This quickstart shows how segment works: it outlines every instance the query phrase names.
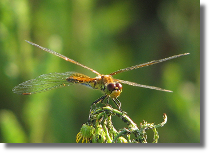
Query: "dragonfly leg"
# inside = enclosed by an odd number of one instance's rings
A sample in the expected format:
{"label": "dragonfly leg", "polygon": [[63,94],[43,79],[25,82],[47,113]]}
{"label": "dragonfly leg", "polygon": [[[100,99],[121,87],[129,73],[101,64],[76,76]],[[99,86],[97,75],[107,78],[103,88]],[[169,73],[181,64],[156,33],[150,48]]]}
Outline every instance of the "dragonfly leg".
{"label": "dragonfly leg", "polygon": [[109,104],[109,100],[110,96],[109,98],[108,96],[106,106],[110,106],[112,109],[112,105]]}
{"label": "dragonfly leg", "polygon": [[119,109],[121,111],[122,111],[121,108],[121,102],[116,98],[112,98],[112,99],[116,105]]}
{"label": "dragonfly leg", "polygon": [[103,95],[105,96],[102,96],[91,104],[89,115],[89,121],[90,119],[91,113],[93,105],[96,105],[98,103],[103,102],[103,101],[107,96],[108,95]]}

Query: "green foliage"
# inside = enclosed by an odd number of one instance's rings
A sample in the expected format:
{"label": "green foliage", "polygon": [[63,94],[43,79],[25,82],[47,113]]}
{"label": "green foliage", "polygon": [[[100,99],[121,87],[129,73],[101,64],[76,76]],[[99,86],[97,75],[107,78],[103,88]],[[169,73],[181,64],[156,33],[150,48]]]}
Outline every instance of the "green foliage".
{"label": "green foliage", "polygon": [[[159,138],[158,131],[157,133],[157,128],[165,125],[167,121],[167,117],[165,113],[163,117],[164,121],[163,122],[157,125],[143,121],[143,123],[140,123],[140,128],[137,127],[137,126],[124,111],[120,111],[109,106],[105,106],[107,107],[101,107],[91,111],[90,117],[87,123],[83,124],[81,129],[76,138],[76,142],[95,143],[147,143],[147,135],[146,131],[151,128],[154,132],[153,143],[157,143]],[[124,127],[123,129],[118,130],[117,131],[112,122],[112,118],[113,116],[117,116],[119,118],[124,122],[127,124],[127,128]],[[133,135],[134,139],[131,139],[131,135]]]}
{"label": "green foliage", "polygon": [[[166,113],[169,119],[166,127],[157,129],[160,135],[158,142],[171,143],[200,143],[200,42],[200,3],[196,0],[154,0],[148,1],[130,0],[116,1],[94,0],[72,1],[38,0],[34,1],[24,0],[1,0],[0,5],[0,96],[0,142],[13,142],[64,143],[75,142],[75,137],[82,124],[86,122],[90,106],[102,93],[82,86],[71,86],[29,96],[17,95],[12,92],[12,88],[20,83],[44,74],[55,72],[60,73],[70,71],[82,73],[91,77],[96,77],[93,73],[80,67],[56,57],[28,44],[25,40],[31,41],[60,53],[94,69],[102,74],[108,74],[119,69],[157,59],[163,58],[182,53],[191,53],[186,56],[148,67],[119,74],[114,77],[147,85],[155,86],[174,91],[169,93],[124,85],[123,90],[119,99],[122,104],[122,109],[127,112],[132,120],[139,124],[142,120],[160,123],[160,114]],[[124,126],[124,122],[119,121],[114,115],[113,122],[117,131]],[[148,133],[148,142],[153,142],[149,138],[153,137],[154,133]],[[102,126],[104,133],[106,133],[106,129]]]}

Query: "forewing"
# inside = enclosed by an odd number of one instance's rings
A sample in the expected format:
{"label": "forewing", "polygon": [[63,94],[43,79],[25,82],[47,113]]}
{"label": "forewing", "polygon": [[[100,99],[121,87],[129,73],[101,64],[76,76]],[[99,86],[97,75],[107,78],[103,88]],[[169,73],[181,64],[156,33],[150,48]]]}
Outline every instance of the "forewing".
{"label": "forewing", "polygon": [[163,89],[158,87],[145,85],[140,84],[133,82],[127,81],[116,79],[114,80],[117,82],[127,84],[133,86],[141,87],[146,88],[157,90],[168,92],[172,92],[174,91]]}
{"label": "forewing", "polygon": [[47,52],[57,56],[65,60],[80,66],[93,72],[94,73],[98,74],[96,75],[101,75],[101,74],[94,70],[76,61],[74,61],[74,60],[69,58],[65,56],[50,49],[46,48],[43,47],[39,45],[29,41],[25,40],[26,42],[43,50]]}
{"label": "forewing", "polygon": [[[50,90],[57,88],[71,85],[78,82],[71,80],[71,82],[67,81],[69,77],[76,77],[80,76],[85,78],[89,78],[88,76],[81,74],[73,72],[67,72],[63,73],[52,73],[40,75],[40,76],[34,79],[29,80],[22,83],[14,87],[12,91],[17,94],[19,94],[28,95],[33,94]],[[86,85],[85,83],[82,84]]]}
{"label": "forewing", "polygon": [[129,71],[135,69],[141,68],[147,66],[153,65],[159,63],[169,60],[183,56],[190,54],[191,53],[186,53],[182,54],[176,55],[166,58],[157,60],[155,60],[145,63],[133,66],[118,70],[109,74],[110,75],[115,75],[119,73]]}

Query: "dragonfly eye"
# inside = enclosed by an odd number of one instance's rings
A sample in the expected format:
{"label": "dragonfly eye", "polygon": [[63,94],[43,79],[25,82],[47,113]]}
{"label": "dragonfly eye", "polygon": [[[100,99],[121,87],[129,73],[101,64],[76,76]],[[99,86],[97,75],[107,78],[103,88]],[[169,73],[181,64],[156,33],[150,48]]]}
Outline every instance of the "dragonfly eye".
{"label": "dragonfly eye", "polygon": [[107,85],[107,89],[110,91],[113,91],[115,89],[116,85],[114,83],[110,83]]}
{"label": "dragonfly eye", "polygon": [[122,90],[122,84],[118,83],[114,84],[116,85],[117,88],[118,86],[118,90]]}

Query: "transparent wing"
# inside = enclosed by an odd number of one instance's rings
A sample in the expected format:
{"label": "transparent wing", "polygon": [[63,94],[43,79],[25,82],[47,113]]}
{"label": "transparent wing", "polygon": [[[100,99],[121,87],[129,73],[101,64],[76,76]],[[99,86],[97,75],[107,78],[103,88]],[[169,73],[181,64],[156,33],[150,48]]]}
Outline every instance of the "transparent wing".
{"label": "transparent wing", "polygon": [[68,86],[73,84],[76,83],[80,83],[80,84],[89,86],[89,84],[84,81],[83,82],[79,82],[75,79],[73,78],[80,78],[82,81],[82,78],[88,79],[89,77],[85,75],[79,73],[71,72],[66,72],[64,73],[52,73],[40,75],[40,76],[34,79],[29,80],[22,83],[14,87],[12,91],[17,94],[29,95],[50,90],[60,87]]}
{"label": "transparent wing", "polygon": [[135,69],[141,68],[147,66],[148,66],[159,63],[169,60],[183,56],[190,54],[191,53],[186,53],[182,54],[176,55],[170,57],[158,60],[155,60],[145,63],[133,66],[118,70],[114,72],[113,72],[110,74],[108,75],[115,75],[119,73],[129,71]]}
{"label": "transparent wing", "polygon": [[67,57],[52,50],[47,48],[45,48],[39,45],[29,41],[25,40],[26,42],[43,50],[47,52],[57,56],[65,60],[80,66],[93,72],[94,73],[98,74],[96,75],[102,75],[100,73],[82,64],[76,61],[74,61],[74,60]]}
{"label": "transparent wing", "polygon": [[134,83],[136,82],[125,81],[123,80],[115,79],[116,82],[127,84],[133,86],[141,87],[146,88],[157,90],[168,92],[172,92],[174,91],[163,89],[158,87],[145,85]]}

